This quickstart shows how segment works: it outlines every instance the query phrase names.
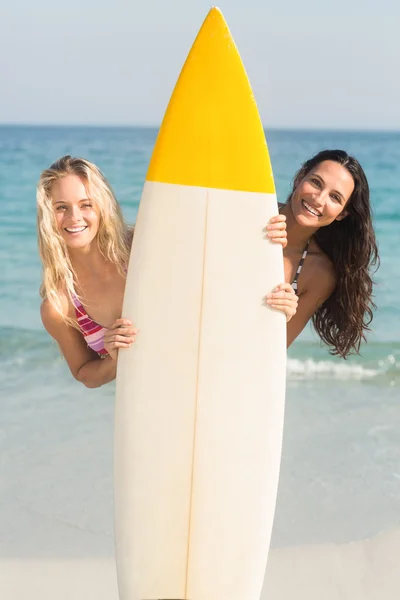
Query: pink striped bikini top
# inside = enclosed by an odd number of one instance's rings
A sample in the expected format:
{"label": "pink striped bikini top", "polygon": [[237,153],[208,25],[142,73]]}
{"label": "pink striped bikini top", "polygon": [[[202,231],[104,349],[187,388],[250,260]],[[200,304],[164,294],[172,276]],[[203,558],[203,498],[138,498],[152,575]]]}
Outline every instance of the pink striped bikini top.
{"label": "pink striped bikini top", "polygon": [[91,319],[84,308],[75,293],[72,298],[75,310],[77,321],[88,347],[95,351],[102,358],[108,356],[108,352],[104,347],[104,334],[106,329]]}

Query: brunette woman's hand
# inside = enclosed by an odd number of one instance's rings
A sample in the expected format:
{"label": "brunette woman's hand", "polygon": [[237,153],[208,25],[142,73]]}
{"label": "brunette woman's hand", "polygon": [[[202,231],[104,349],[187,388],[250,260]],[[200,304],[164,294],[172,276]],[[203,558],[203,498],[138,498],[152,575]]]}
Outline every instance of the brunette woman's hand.
{"label": "brunette woman's hand", "polygon": [[267,294],[266,299],[267,304],[272,308],[285,312],[287,323],[296,314],[298,303],[298,297],[292,287],[289,283],[284,283],[277,286],[271,293]]}
{"label": "brunette woman's hand", "polygon": [[281,214],[271,218],[266,228],[267,236],[272,242],[281,244],[284,249],[287,245],[286,217],[286,216]]}

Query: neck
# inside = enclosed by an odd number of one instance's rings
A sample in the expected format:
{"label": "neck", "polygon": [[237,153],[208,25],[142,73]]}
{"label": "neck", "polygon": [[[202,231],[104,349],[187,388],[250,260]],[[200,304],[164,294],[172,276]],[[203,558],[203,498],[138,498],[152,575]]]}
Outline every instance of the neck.
{"label": "neck", "polygon": [[303,250],[312,236],[320,228],[310,228],[301,226],[296,220],[293,214],[291,204],[289,201],[288,203],[284,205],[280,211],[280,213],[286,215],[287,244],[286,249],[297,250]]}
{"label": "neck", "polygon": [[68,250],[70,259],[73,267],[78,277],[88,272],[94,274],[104,272],[107,262],[100,252],[97,243],[93,243],[83,248],[69,248]]}

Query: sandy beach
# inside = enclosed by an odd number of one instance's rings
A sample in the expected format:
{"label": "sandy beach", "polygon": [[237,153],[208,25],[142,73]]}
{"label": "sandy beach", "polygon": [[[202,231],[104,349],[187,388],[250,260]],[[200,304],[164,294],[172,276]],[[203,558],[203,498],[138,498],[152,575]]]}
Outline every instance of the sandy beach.
{"label": "sandy beach", "polygon": [[[400,591],[400,571],[398,562],[400,554],[400,530],[395,530],[365,541],[342,544],[313,545],[280,549],[271,551],[261,600],[398,600]],[[115,561],[111,558],[82,559],[2,560],[0,564],[0,583],[1,597],[8,600],[107,600],[118,600]]]}

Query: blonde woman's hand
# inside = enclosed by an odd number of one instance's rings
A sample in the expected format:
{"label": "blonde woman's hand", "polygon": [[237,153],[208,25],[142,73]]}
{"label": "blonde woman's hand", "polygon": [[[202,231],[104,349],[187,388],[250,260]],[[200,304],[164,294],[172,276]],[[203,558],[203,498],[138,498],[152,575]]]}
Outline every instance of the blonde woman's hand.
{"label": "blonde woman's hand", "polygon": [[281,244],[284,249],[287,245],[286,217],[286,216],[281,214],[271,218],[266,228],[267,236],[272,242]]}
{"label": "blonde woman's hand", "polygon": [[284,283],[279,285],[270,293],[266,297],[266,302],[270,307],[285,312],[287,323],[297,313],[298,297],[292,287],[289,283]]}
{"label": "blonde woman's hand", "polygon": [[104,346],[112,359],[116,360],[119,348],[128,348],[135,342],[137,331],[130,320],[120,318],[116,320],[110,328],[105,331],[104,338]]}

